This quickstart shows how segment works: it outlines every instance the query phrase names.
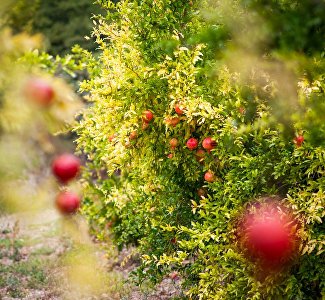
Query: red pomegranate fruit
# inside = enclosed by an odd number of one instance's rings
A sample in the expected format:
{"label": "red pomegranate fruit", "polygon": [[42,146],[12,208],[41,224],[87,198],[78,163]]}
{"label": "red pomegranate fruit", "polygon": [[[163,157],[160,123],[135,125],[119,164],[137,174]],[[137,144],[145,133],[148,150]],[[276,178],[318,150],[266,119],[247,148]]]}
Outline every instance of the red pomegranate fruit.
{"label": "red pomegranate fruit", "polygon": [[189,150],[193,150],[197,148],[198,146],[198,140],[195,138],[190,138],[186,143],[186,145]]}
{"label": "red pomegranate fruit", "polygon": [[47,107],[51,105],[53,102],[55,97],[55,93],[53,88],[50,83],[46,80],[42,78],[38,78],[37,77],[33,78],[30,78],[25,84],[23,91],[24,96],[30,101],[38,105],[43,107]]}
{"label": "red pomegranate fruit", "polygon": [[138,136],[137,131],[132,131],[129,135],[129,139],[131,140],[135,140],[137,137]]}
{"label": "red pomegranate fruit", "polygon": [[304,141],[304,137],[301,135],[297,135],[299,136],[295,137],[294,142],[295,143],[297,147],[301,147]]}
{"label": "red pomegranate fruit", "polygon": [[213,149],[214,147],[215,149],[216,143],[217,142],[210,137],[208,137],[204,139],[202,143],[203,148],[209,151]]}
{"label": "red pomegranate fruit", "polygon": [[174,127],[180,122],[180,118],[176,117],[171,117],[173,118],[167,118],[165,121],[167,125],[170,125]]}
{"label": "red pomegranate fruit", "polygon": [[78,209],[80,206],[80,199],[78,195],[72,192],[67,191],[63,191],[58,194],[56,198],[55,203],[57,208],[62,214],[67,215],[76,213]]}
{"label": "red pomegranate fruit", "polygon": [[211,183],[215,181],[215,176],[213,172],[211,171],[207,171],[204,175],[204,180]]}
{"label": "red pomegranate fruit", "polygon": [[298,225],[291,214],[290,214],[286,208],[275,202],[271,202],[267,203],[259,203],[251,206],[250,210],[245,212],[241,220],[238,232],[240,237],[239,241],[244,252],[250,260],[261,264],[265,271],[278,269],[283,266],[293,257],[297,254],[298,244],[296,233]]}
{"label": "red pomegranate fruit", "polygon": [[175,111],[178,115],[183,115],[184,113],[184,107],[178,103],[174,105],[176,106],[174,107]]}
{"label": "red pomegranate fruit", "polygon": [[172,138],[169,143],[172,149],[175,149],[176,148],[178,144],[178,140],[176,138]]}
{"label": "red pomegranate fruit", "polygon": [[149,110],[147,110],[143,112],[142,117],[142,118],[145,123],[149,123],[153,120],[154,116],[152,112]]}
{"label": "red pomegranate fruit", "polygon": [[56,178],[63,183],[66,183],[75,178],[78,174],[80,170],[80,161],[75,155],[71,154],[63,154],[55,158],[52,164],[52,171]]}

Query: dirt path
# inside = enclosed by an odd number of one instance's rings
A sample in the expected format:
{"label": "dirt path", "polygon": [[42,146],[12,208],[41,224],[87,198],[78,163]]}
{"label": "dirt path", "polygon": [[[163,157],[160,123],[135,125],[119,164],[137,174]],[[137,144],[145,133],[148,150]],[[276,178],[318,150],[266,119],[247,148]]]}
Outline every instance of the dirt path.
{"label": "dirt path", "polygon": [[62,239],[57,233],[58,230],[57,225],[58,216],[50,210],[40,215],[19,214],[13,215],[5,215],[0,218],[0,271],[1,275],[0,288],[0,299],[6,300],[11,299],[60,299],[55,290],[51,288],[51,280],[50,275],[55,272],[56,262],[59,257],[63,254],[66,248]]}
{"label": "dirt path", "polygon": [[129,274],[136,265],[132,259],[127,259],[130,255],[130,250],[125,250],[118,254],[113,247],[104,251],[99,244],[93,243],[87,232],[87,227],[80,216],[72,220],[65,220],[52,208],[37,214],[20,214],[0,216],[0,299],[4,300],[15,299],[33,300],[42,299],[61,300],[106,299],[113,300],[117,299],[126,300],[166,300],[180,294],[179,282],[167,278],[153,291],[144,287],[140,289],[126,282]]}

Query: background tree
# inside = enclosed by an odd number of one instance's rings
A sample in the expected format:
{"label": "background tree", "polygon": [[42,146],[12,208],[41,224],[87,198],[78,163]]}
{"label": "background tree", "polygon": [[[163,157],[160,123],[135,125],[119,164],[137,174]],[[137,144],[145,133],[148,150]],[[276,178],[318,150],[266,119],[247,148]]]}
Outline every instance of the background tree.
{"label": "background tree", "polygon": [[30,33],[42,33],[45,39],[45,46],[51,54],[64,54],[68,52],[74,44],[78,44],[84,48],[90,50],[95,50],[95,45],[93,41],[85,39],[85,36],[90,36],[93,24],[91,19],[93,15],[103,12],[99,5],[95,5],[92,1],[87,0],[75,1],[58,1],[20,0],[18,1],[12,1],[7,8],[7,24],[16,32],[26,31]]}

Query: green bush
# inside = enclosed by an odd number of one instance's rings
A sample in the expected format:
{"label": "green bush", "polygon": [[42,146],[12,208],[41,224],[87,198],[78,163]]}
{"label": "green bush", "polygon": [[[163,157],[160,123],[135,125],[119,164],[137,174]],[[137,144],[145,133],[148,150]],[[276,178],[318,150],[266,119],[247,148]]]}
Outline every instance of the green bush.
{"label": "green bush", "polygon": [[[81,83],[81,91],[90,92],[89,99],[91,104],[76,127],[78,150],[86,154],[89,162],[84,176],[86,197],[83,209],[99,239],[107,239],[109,227],[119,248],[129,244],[137,245],[142,263],[135,273],[139,284],[146,280],[156,283],[173,270],[180,274],[189,299],[321,299],[325,297],[324,258],[324,150],[324,57],[322,37],[324,33],[323,3],[319,1],[227,1],[211,2],[158,0],[122,1],[116,5],[109,1],[100,1],[109,15],[105,18],[97,18],[94,34],[101,51],[99,59],[100,71],[90,72],[90,80]],[[287,206],[292,208],[301,226],[297,232],[301,241],[299,258],[289,268],[261,279],[256,276],[258,267],[245,259],[236,242],[236,220],[247,203],[266,196],[276,196]],[[215,149],[205,155],[203,163],[198,162],[195,153],[186,147],[186,141],[191,137],[198,139],[200,149],[202,140],[210,135],[217,143]],[[204,182],[204,173],[211,170],[217,178],[213,183]],[[143,122],[143,113],[149,109],[155,116],[150,123]],[[180,102],[185,108],[185,114],[178,116],[173,107]],[[306,139],[300,147],[293,139],[301,134]],[[171,150],[169,140],[177,137],[179,145]],[[204,186],[207,195],[200,198],[196,192]]]}

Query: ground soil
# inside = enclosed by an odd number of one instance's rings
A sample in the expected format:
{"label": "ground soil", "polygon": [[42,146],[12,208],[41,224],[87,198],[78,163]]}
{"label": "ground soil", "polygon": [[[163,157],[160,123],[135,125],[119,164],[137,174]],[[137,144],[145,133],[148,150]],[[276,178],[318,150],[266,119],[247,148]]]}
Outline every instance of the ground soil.
{"label": "ground soil", "polygon": [[[171,299],[181,294],[180,283],[178,279],[174,280],[167,278],[154,289],[144,286],[140,288],[128,282],[129,274],[137,265],[137,261],[133,259],[132,253],[136,252],[132,248],[117,252],[113,245],[109,246],[94,242],[87,232],[87,225],[81,217],[76,217],[73,221],[77,226],[77,235],[67,229],[67,221],[58,214],[53,207],[42,212],[32,213],[4,215],[0,216],[0,277],[0,299],[5,300],[18,299],[31,300],[44,299],[59,300],[63,299],[74,300],[92,299],[151,300],[164,300]],[[76,268],[76,273],[83,274],[83,268],[87,273],[83,275],[75,282],[67,275],[72,268]],[[101,276],[95,282],[102,281],[98,286],[92,287],[91,278],[86,277],[94,271],[95,278],[100,272]],[[83,262],[95,257],[94,263],[85,266]],[[68,265],[66,257],[74,257],[72,265]],[[89,289],[83,287],[89,284]]]}

